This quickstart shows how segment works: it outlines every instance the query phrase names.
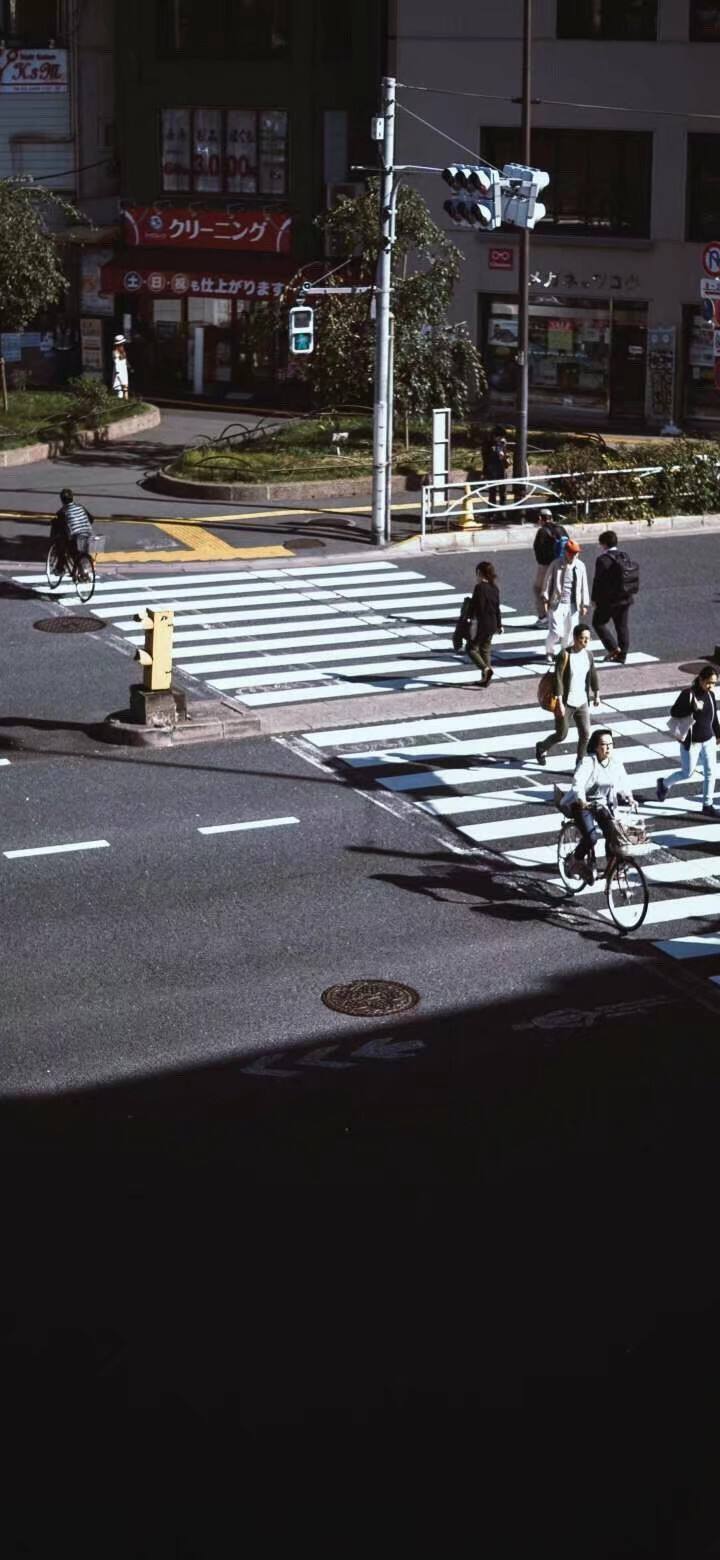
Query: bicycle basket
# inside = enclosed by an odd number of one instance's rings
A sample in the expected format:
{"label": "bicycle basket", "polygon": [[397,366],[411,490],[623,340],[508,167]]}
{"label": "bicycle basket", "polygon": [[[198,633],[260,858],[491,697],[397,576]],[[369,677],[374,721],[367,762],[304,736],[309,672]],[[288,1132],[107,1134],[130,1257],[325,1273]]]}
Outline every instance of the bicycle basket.
{"label": "bicycle basket", "polygon": [[106,537],[93,533],[90,539],[89,548],[90,555],[94,557],[105,550],[106,541]]}
{"label": "bicycle basket", "polygon": [[609,843],[613,854],[620,856],[630,854],[632,850],[647,842],[647,835],[644,823],[635,813],[626,812],[613,814]]}

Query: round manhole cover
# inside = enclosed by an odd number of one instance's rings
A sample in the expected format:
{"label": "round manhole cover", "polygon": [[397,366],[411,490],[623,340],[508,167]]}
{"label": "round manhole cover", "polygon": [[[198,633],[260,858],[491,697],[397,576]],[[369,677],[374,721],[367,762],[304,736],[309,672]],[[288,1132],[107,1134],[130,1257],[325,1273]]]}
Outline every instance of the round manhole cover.
{"label": "round manhole cover", "polygon": [[292,551],[307,549],[315,549],[320,550],[326,546],[325,541],[308,537],[298,537],[292,539],[289,544]]}
{"label": "round manhole cover", "polygon": [[419,994],[411,987],[395,981],[365,979],[332,986],[322,992],[322,1002],[332,1010],[354,1016],[374,1018],[399,1014],[415,1006],[420,1000]]}
{"label": "round manhole cover", "polygon": [[48,633],[65,634],[91,633],[103,630],[107,626],[106,623],[93,617],[67,616],[54,616],[35,621],[34,627],[38,630]]}

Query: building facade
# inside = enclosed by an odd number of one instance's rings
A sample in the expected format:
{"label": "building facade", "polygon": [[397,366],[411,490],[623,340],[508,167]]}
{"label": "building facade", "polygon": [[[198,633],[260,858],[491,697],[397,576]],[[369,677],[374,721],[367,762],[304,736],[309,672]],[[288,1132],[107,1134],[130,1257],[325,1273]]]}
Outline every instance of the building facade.
{"label": "building facade", "polygon": [[386,40],[385,4],[380,0],[359,0],[338,7],[336,0],[128,0],[118,11],[116,36],[118,125],[124,241],[102,268],[102,293],[113,300],[114,321],[131,337],[131,359],[140,388],[168,394],[201,393],[249,400],[275,395],[288,373],[284,344],[267,329],[268,306],[300,268],[323,256],[323,243],[313,219],[343,192],[355,188],[350,168],[371,158],[370,119],[376,108]]}
{"label": "building facade", "polygon": [[[720,272],[720,127],[716,85],[720,75],[720,4],[707,0],[534,0],[532,36],[532,162],[550,173],[550,185],[542,196],[548,215],[531,237],[529,392],[531,418],[598,425],[624,422],[656,427],[674,422],[717,432],[720,416],[720,334],[705,316],[713,307],[701,298],[701,280],[712,293],[714,272]],[[523,0],[451,0],[440,10],[429,0],[396,0],[391,19],[391,57],[398,80],[397,161],[427,165],[469,161],[478,153],[497,166],[521,158],[520,113]],[[466,258],[453,312],[474,331],[487,368],[491,410],[507,415],[514,404],[516,370],[518,234],[509,227],[490,233],[454,227],[442,208],[448,186],[428,173],[418,179],[435,217],[452,235]]]}
{"label": "building facade", "polygon": [[[99,265],[112,250],[101,246],[117,238],[117,175],[114,146],[114,7],[111,0],[95,0],[91,7],[76,0],[0,0],[0,178],[24,178],[61,195],[77,207],[84,221],[79,224],[57,223],[68,287],[64,300],[34,321],[26,331],[2,338],[9,380],[36,386],[61,383],[83,367],[82,301],[92,294],[92,278],[99,286]],[[88,366],[102,373],[103,345],[99,340],[94,353],[88,353]]]}

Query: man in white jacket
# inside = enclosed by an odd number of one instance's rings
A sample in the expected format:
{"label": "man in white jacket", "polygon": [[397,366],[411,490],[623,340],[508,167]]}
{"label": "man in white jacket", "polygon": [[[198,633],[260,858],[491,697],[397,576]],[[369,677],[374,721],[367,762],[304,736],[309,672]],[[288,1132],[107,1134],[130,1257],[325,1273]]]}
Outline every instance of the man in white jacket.
{"label": "man in white jacket", "polygon": [[546,654],[548,663],[552,663],[561,649],[566,649],[570,645],[574,626],[586,613],[590,604],[588,580],[585,565],[579,558],[580,546],[573,540],[568,540],[561,557],[555,560],[548,569],[543,586],[543,602],[548,619],[548,632],[546,642]]}

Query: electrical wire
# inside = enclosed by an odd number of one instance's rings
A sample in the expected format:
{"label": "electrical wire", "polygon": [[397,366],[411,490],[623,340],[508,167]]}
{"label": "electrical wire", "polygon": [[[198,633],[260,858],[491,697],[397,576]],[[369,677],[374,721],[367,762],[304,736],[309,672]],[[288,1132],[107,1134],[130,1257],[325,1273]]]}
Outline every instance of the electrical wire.
{"label": "electrical wire", "polygon": [[482,158],[476,150],[470,148],[432,123],[423,118],[398,100],[396,106],[402,111],[458,148],[470,154],[473,159],[473,164],[490,168],[494,166]]}
{"label": "electrical wire", "polygon": [[40,181],[28,175],[14,176],[20,180],[27,179],[27,188],[43,188],[43,181],[52,180],[82,173],[89,170],[110,164],[115,160],[113,155],[109,154],[105,158],[90,164],[42,175]]}
{"label": "electrical wire", "polygon": [[[689,111],[685,113],[677,111],[582,102],[544,98],[533,98],[533,105],[565,107],[583,110],[647,115],[666,118],[712,120],[720,120],[720,114],[708,112]],[[439,88],[397,81],[397,89],[427,93],[435,95],[450,96],[517,104],[521,100],[517,97],[457,89]]]}

